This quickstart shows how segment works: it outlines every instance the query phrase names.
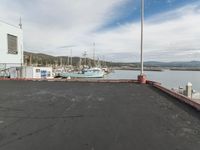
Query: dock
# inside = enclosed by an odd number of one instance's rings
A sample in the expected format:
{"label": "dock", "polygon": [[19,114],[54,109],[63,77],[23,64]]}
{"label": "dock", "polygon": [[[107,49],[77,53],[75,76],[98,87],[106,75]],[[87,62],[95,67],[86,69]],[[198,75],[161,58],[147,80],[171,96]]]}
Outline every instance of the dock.
{"label": "dock", "polygon": [[182,102],[149,84],[127,83],[101,82],[97,83],[93,82],[76,82],[22,81],[0,81],[0,150],[148,150],[199,150],[200,146],[200,112],[192,107]]}

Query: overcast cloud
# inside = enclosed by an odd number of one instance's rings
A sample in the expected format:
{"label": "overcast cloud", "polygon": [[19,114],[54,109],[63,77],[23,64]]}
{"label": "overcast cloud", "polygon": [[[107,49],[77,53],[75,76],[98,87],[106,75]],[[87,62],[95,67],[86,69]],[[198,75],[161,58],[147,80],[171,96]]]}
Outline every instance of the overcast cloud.
{"label": "overcast cloud", "polygon": [[[120,8],[125,5],[129,0],[59,0],[55,1],[45,0],[1,0],[0,5],[0,19],[13,24],[18,24],[19,15],[23,20],[24,40],[25,50],[28,51],[45,53],[53,55],[69,55],[70,49],[73,49],[73,55],[77,56],[81,56],[86,49],[89,56],[92,56],[92,43],[96,42],[96,50],[99,57],[103,58],[104,54],[106,59],[113,61],[138,61],[139,59],[140,25],[138,21],[134,21],[127,23],[117,23],[117,26],[107,29],[101,29],[105,24],[121,15]],[[166,61],[200,60],[200,3],[196,2],[165,12],[154,15],[146,19],[145,26],[145,60]]]}

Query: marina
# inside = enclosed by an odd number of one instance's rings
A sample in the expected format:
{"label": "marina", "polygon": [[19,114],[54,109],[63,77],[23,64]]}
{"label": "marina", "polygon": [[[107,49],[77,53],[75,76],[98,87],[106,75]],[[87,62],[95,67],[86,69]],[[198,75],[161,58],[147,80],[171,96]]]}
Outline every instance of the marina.
{"label": "marina", "polygon": [[[200,3],[183,3],[177,0],[171,1],[167,0],[151,2],[141,0],[136,2],[116,1],[109,0],[100,2],[95,0],[87,0],[83,2],[67,1],[52,2],[48,1],[13,2],[3,2],[9,9],[0,5],[3,13],[7,9],[5,18],[13,18],[20,14],[24,17],[24,24],[20,16],[18,27],[0,20],[0,150],[136,150],[200,150],[200,61],[196,61],[199,54],[199,28],[193,25],[198,24]],[[181,61],[185,59],[190,61]]]}
{"label": "marina", "polygon": [[84,69],[80,71],[76,72],[71,72],[73,73],[68,72],[60,73],[60,77],[65,78],[103,78],[105,74],[105,72],[100,68],[91,68],[87,69]]}

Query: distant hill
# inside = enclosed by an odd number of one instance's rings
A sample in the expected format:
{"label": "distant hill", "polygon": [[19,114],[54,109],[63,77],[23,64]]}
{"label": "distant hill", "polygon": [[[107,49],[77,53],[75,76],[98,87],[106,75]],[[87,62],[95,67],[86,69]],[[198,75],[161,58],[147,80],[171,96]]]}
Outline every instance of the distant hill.
{"label": "distant hill", "polygon": [[183,67],[188,68],[193,67],[195,68],[198,67],[196,68],[200,67],[200,61],[196,61],[184,62],[163,62],[149,61],[150,62],[145,62],[144,65],[147,66],[163,67]]}
{"label": "distant hill", "polygon": [[[70,64],[71,60],[71,57],[67,56],[53,56],[41,53],[33,53],[25,51],[24,54],[24,59],[25,63],[30,64],[30,63],[32,64],[36,64],[40,66],[49,65],[61,65],[61,64],[65,65]],[[74,66],[79,64],[80,63],[80,59],[82,60],[82,64],[84,64],[85,59],[84,58],[76,57],[72,57],[72,63]],[[93,65],[93,63],[94,63],[92,59],[88,58],[86,58],[86,63],[89,64]],[[100,61],[100,63],[104,65],[104,64],[109,65],[110,65],[110,62],[106,62]],[[97,63],[97,60],[96,61]]]}
{"label": "distant hill", "polygon": [[[32,64],[45,65],[60,65],[62,61],[63,66],[64,65],[66,65],[69,63],[70,59],[70,57],[68,56],[53,56],[41,53],[33,53],[25,51],[24,53],[25,61],[26,63],[30,63],[30,56]],[[152,67],[171,68],[176,67],[179,68],[200,68],[200,61],[181,62],[166,62],[150,61],[146,61],[148,62],[144,62],[144,66],[147,67]],[[131,68],[137,68],[140,66],[139,62],[133,63],[114,62],[106,62],[100,61],[101,64],[105,65],[112,67],[123,67],[125,66]],[[80,61],[80,57],[73,57],[73,65],[77,65]],[[87,64],[93,64],[93,60],[89,58],[87,58]],[[82,62],[84,62],[84,58],[82,58]]]}

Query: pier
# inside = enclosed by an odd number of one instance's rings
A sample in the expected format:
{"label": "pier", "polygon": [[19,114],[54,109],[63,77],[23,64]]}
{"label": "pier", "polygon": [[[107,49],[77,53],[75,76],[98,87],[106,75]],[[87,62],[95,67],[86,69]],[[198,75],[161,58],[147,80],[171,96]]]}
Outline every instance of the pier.
{"label": "pier", "polygon": [[199,150],[200,144],[200,112],[194,108],[161,90],[153,86],[153,83],[145,84],[138,84],[133,81],[127,82],[86,82],[75,82],[23,81],[0,81],[0,150],[53,150],[57,149],[78,150],[139,150],[143,149],[154,150],[181,150],[186,149]]}

